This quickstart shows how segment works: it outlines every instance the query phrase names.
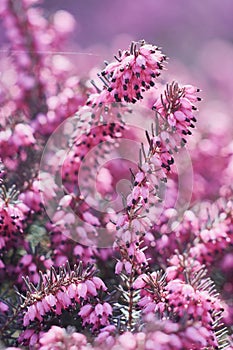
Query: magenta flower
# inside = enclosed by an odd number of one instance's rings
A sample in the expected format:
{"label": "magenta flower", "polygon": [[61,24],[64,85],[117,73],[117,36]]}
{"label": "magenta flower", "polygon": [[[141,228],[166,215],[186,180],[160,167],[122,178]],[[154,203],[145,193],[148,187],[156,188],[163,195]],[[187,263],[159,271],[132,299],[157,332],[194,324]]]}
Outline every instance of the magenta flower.
{"label": "magenta flower", "polygon": [[18,194],[14,186],[8,191],[6,189],[3,184],[0,190],[0,235],[1,233],[0,240],[0,250],[7,246],[9,250],[9,248],[17,245],[18,240],[22,240],[24,231],[23,232],[25,220],[28,214],[29,208],[22,203],[16,201]]}
{"label": "magenta flower", "polygon": [[[41,328],[46,319],[52,315],[58,317],[62,315],[63,311],[69,308],[75,309],[76,305],[81,305],[80,313],[79,313],[83,320],[84,324],[89,323],[96,329],[102,326],[109,324],[109,317],[112,313],[112,307],[106,302],[102,304],[97,302],[95,306],[89,304],[94,296],[96,299],[99,292],[108,290],[107,289],[103,281],[97,276],[93,276],[94,272],[93,266],[86,271],[82,269],[82,264],[75,266],[72,272],[68,263],[60,269],[58,275],[53,267],[50,269],[50,273],[44,275],[40,274],[40,280],[37,288],[32,284],[28,278],[24,279],[28,289],[26,296],[21,307],[24,311],[23,322],[24,327],[32,326],[34,322],[40,322]],[[19,341],[25,344],[33,345],[35,337],[37,340],[39,336],[38,330],[37,332],[32,332],[30,336],[29,334],[24,332],[19,336]],[[86,311],[85,311],[89,305],[94,309],[89,316]]]}
{"label": "magenta flower", "polygon": [[161,98],[157,100],[152,108],[158,112],[160,116],[164,118],[167,123],[167,132],[174,135],[169,135],[165,132],[161,134],[161,140],[160,141],[169,143],[166,148],[173,150],[187,142],[186,139],[186,135],[192,135],[191,129],[195,127],[196,118],[193,112],[197,110],[194,103],[201,100],[197,95],[200,90],[190,85],[180,86],[174,82],[167,85],[166,90],[161,94]]}
{"label": "magenta flower", "polygon": [[87,304],[81,307],[79,314],[80,317],[82,318],[83,322],[82,321],[83,326],[90,325],[95,330],[99,329],[100,327],[107,326],[110,324],[109,317],[112,316],[112,308],[110,304],[106,302],[102,303],[97,303],[95,306],[90,304]]}
{"label": "magenta flower", "polygon": [[87,343],[86,337],[82,334],[75,332],[69,332],[71,333],[66,332],[66,330],[57,326],[52,326],[49,331],[43,334],[43,335],[39,340],[40,345],[39,349],[42,350],[51,350],[56,349],[62,345],[63,347],[63,345],[70,348],[71,349],[84,350],[84,347]]}
{"label": "magenta flower", "polygon": [[[189,151],[194,158],[195,193],[190,202],[185,190],[192,187],[182,160],[179,170],[179,151],[185,146],[197,120],[196,114],[199,89],[176,82],[166,83],[169,74],[163,73],[166,57],[159,48],[142,40],[121,51],[98,75],[99,81],[87,82],[86,77],[95,74],[97,68],[93,66],[98,60],[93,53],[83,57],[79,47],[71,50],[73,59],[61,53],[69,50],[66,40],[76,26],[73,16],[62,10],[49,17],[39,6],[40,0],[1,0],[0,15],[10,44],[1,51],[9,51],[10,55],[2,55],[0,62],[1,69],[0,94],[1,113],[0,132],[0,329],[1,346],[20,346],[30,350],[70,349],[75,350],[155,350],[194,350],[231,348],[232,336],[228,337],[226,325],[231,335],[232,314],[232,191],[231,187],[233,150],[230,123],[223,122],[228,111],[215,103],[204,106],[199,125],[211,116],[207,134],[204,126],[190,138]],[[125,145],[128,141],[139,143],[138,151],[132,146],[128,149]],[[215,198],[221,196],[215,203],[203,202],[202,198]],[[124,159],[125,151],[132,156],[132,160]],[[127,180],[120,192],[122,178]],[[215,281],[220,295],[216,294]],[[179,66],[175,73],[179,77]]]}
{"label": "magenta flower", "polygon": [[103,89],[97,97],[91,95],[87,103],[95,106],[104,103],[125,101],[134,103],[143,98],[142,93],[155,85],[155,80],[160,74],[160,72],[163,68],[163,63],[167,57],[162,54],[158,47],[148,44],[143,41],[137,43],[132,43],[130,49],[119,53],[119,57],[115,57],[117,61],[109,64],[108,63],[105,69],[101,72],[100,77],[105,84]]}

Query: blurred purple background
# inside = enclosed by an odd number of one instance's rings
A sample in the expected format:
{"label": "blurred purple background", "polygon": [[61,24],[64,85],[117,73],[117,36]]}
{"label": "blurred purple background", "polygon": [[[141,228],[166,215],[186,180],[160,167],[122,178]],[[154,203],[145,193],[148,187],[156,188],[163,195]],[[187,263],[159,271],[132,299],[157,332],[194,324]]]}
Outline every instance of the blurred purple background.
{"label": "blurred purple background", "polygon": [[170,56],[176,58],[181,58],[186,61],[193,62],[198,52],[206,42],[212,39],[220,38],[232,41],[233,37],[233,22],[232,18],[233,8],[233,0],[198,0],[194,1],[188,0],[119,0],[115,1],[109,0],[102,0],[98,1],[94,0],[77,1],[71,0],[50,0],[44,2],[44,6],[47,8],[48,14],[60,9],[68,10],[73,14],[78,23],[77,30],[73,39],[77,43],[84,48],[97,44],[102,44],[111,45],[114,38],[120,34],[126,33],[136,40],[141,39],[161,45],[166,53]]}

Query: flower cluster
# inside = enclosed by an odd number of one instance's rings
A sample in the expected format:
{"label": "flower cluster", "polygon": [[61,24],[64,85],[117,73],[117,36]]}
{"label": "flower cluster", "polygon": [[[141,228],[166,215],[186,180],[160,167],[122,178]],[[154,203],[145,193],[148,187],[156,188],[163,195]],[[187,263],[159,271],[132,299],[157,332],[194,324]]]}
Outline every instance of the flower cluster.
{"label": "flower cluster", "polygon": [[39,283],[40,279],[40,275],[39,271],[45,271],[50,268],[53,264],[53,261],[49,258],[43,255],[43,254],[40,250],[38,245],[33,253],[31,250],[32,250],[30,246],[26,247],[24,255],[21,257],[12,272],[16,277],[16,279],[15,284],[24,290],[26,290],[26,288],[25,284],[23,280],[24,276],[29,276],[31,282],[36,285]]}
{"label": "flower cluster", "polygon": [[[30,126],[25,126],[26,129],[32,127],[33,131],[44,135],[49,134],[67,117],[76,112],[83,99],[78,76],[69,76],[69,71],[72,70],[72,63],[65,57],[57,53],[60,51],[62,44],[75,27],[75,21],[72,15],[65,11],[58,11],[50,21],[46,20],[41,8],[34,6],[40,3],[38,0],[31,2],[24,0],[17,4],[11,0],[4,0],[0,9],[0,13],[11,47],[14,66],[14,87],[4,86],[6,96],[3,107],[6,117],[10,117],[12,113],[18,114],[23,113],[27,120],[30,119]],[[61,82],[62,81],[63,89],[61,89]]]}
{"label": "flower cluster", "polygon": [[50,350],[55,349],[53,348],[57,346],[60,347],[63,343],[66,347],[83,350],[86,348],[87,342],[86,337],[82,334],[75,332],[69,333],[64,330],[66,329],[63,329],[57,326],[52,326],[52,328],[40,338],[40,350]]}
{"label": "flower cluster", "polygon": [[104,84],[103,90],[98,97],[93,99],[91,95],[87,103],[95,106],[103,103],[114,102],[122,102],[122,101],[134,103],[143,98],[142,93],[154,86],[156,78],[160,75],[160,71],[164,68],[163,63],[166,59],[166,56],[162,53],[158,47],[148,44],[144,41],[137,43],[132,43],[130,49],[123,52],[119,51],[119,57],[115,56],[116,61],[107,65],[100,75],[100,77]]}
{"label": "flower cluster", "polygon": [[25,219],[29,208],[25,204],[15,201],[17,197],[17,192],[14,185],[7,191],[4,185],[2,185],[0,195],[1,195],[0,200],[0,230],[1,234],[0,241],[0,250],[7,246],[8,250],[11,246],[17,245],[18,236],[19,237],[23,236],[24,231],[23,231]]}
{"label": "flower cluster", "polygon": [[[62,54],[75,24],[73,17],[65,11],[58,11],[52,16],[46,16],[38,0],[1,0],[0,13],[9,43],[10,56],[1,56],[0,67],[3,74],[0,85],[1,122],[0,127],[0,345],[9,349],[50,350],[56,349],[91,350],[114,350],[231,349],[232,322],[233,318],[232,297],[232,171],[233,148],[229,135],[222,144],[217,169],[222,169],[222,180],[212,173],[206,174],[208,149],[212,149],[218,137],[203,130],[193,132],[197,119],[197,103],[201,100],[198,87],[179,83],[164,70],[166,58],[161,49],[142,40],[122,51],[97,74],[99,79],[88,82],[82,66]],[[191,158],[194,154],[194,189],[200,187],[189,199],[185,191],[192,187],[183,150],[189,140]],[[92,76],[97,69],[94,55],[90,55],[88,75]],[[208,181],[213,188],[210,198],[206,189]],[[212,156],[219,154],[216,148]]]}
{"label": "flower cluster", "polygon": [[[50,330],[40,337],[38,349],[41,350],[51,350],[55,348],[67,346],[80,350],[100,350],[103,346],[108,350],[116,350],[120,349],[127,350],[141,350],[139,349],[151,350],[155,348],[161,350],[172,350],[187,349],[192,345],[192,349],[199,350],[211,345],[207,338],[208,334],[208,330],[203,327],[199,322],[194,322],[185,327],[177,324],[168,320],[160,321],[153,321],[151,320],[146,330],[132,334],[131,332],[125,332],[117,337],[114,336],[115,330],[115,326],[109,326],[105,327],[97,339],[95,346],[91,346],[88,342],[87,338],[83,334],[75,332],[70,329],[66,330],[57,326],[52,326]],[[8,350],[15,350],[20,348],[8,348]],[[232,349],[231,345],[228,349]]]}
{"label": "flower cluster", "polygon": [[[94,308],[94,312],[91,312],[92,305],[88,303],[93,297],[97,301],[97,296],[99,291],[106,291],[107,289],[104,283],[99,277],[95,276],[93,266],[90,266],[84,271],[81,262],[78,266],[74,266],[74,270],[71,270],[69,263],[67,262],[66,266],[61,267],[58,274],[55,269],[51,266],[49,274],[42,275],[41,273],[37,288],[28,278],[24,279],[28,290],[24,301],[21,307],[24,311],[23,322],[23,326],[27,327],[36,321],[40,323],[40,329],[43,329],[42,325],[53,315],[57,317],[61,316],[64,310],[71,308],[75,309],[75,304],[83,305],[78,314],[83,320],[83,324],[90,323],[96,329],[108,323],[108,318],[111,314],[111,307],[107,302],[102,305],[98,302]],[[30,346],[34,344],[39,335],[33,331],[30,336],[26,330],[20,335],[20,339],[25,345],[29,342]],[[98,317],[102,315],[102,320]]]}
{"label": "flower cluster", "polygon": [[98,303],[94,306],[90,304],[87,304],[82,307],[81,308],[79,314],[83,320],[83,326],[90,325],[92,325],[93,329],[94,330],[98,329],[102,326],[105,326],[109,324],[109,318],[112,314],[112,308],[110,304],[106,302],[102,303]]}
{"label": "flower cluster", "polygon": [[212,281],[205,277],[206,271],[199,267],[194,274],[188,275],[187,271],[183,272],[183,275],[189,282],[182,280],[182,276],[179,278],[166,281],[167,275],[161,275],[161,273],[154,272],[148,275],[144,274],[139,276],[134,283],[133,288],[141,290],[141,298],[138,304],[142,309],[147,318],[152,314],[162,315],[166,313],[171,320],[176,319],[182,319],[184,324],[190,325],[190,322],[196,323],[205,330],[205,334],[201,335],[205,338],[205,343],[213,347],[218,347],[218,338],[217,333],[219,325],[218,322],[224,310],[224,304],[219,300]]}
{"label": "flower cluster", "polygon": [[186,135],[192,135],[191,129],[195,127],[196,118],[193,112],[197,109],[194,104],[196,102],[202,99],[196,95],[200,90],[191,85],[181,86],[180,87],[178,83],[174,82],[167,85],[165,91],[161,95],[160,99],[156,101],[152,108],[158,112],[160,116],[164,118],[168,126],[166,131],[173,134],[173,136],[169,135],[165,133],[162,133],[160,141],[163,147],[164,142],[169,142],[169,146],[171,150],[176,150],[176,148],[181,146],[187,142]]}

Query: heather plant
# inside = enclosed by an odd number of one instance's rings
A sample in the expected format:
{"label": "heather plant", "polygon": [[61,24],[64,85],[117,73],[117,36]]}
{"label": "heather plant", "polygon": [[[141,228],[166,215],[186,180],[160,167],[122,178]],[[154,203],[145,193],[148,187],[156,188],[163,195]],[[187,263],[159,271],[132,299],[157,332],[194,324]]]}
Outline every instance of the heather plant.
{"label": "heather plant", "polygon": [[[12,77],[10,82],[1,82],[0,163],[0,327],[1,347],[11,349],[49,349],[97,350],[103,348],[117,350],[228,349],[232,349],[232,269],[233,263],[232,242],[232,189],[230,179],[232,168],[232,144],[226,140],[219,167],[225,168],[222,179],[210,174],[205,174],[208,160],[201,143],[214,144],[215,136],[210,133],[208,137],[200,130],[195,130],[201,93],[198,87],[178,81],[168,73],[167,57],[160,48],[143,40],[129,44],[128,48],[119,51],[112,62],[105,62],[105,66],[95,78],[79,75],[70,60],[60,53],[75,25],[73,17],[64,10],[47,19],[37,0],[3,0],[0,6],[0,14],[9,42],[10,59],[4,56],[0,64]],[[200,183],[200,190],[188,196],[193,180],[186,168],[192,169],[190,159],[193,159],[195,187]],[[210,196],[207,188],[208,181],[214,186]]]}

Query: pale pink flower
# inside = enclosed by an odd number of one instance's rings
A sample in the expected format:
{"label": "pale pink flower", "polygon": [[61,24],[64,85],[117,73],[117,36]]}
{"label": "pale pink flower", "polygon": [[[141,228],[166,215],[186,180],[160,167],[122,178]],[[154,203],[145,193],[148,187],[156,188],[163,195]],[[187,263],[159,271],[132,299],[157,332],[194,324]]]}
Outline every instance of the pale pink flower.
{"label": "pale pink flower", "polygon": [[79,284],[78,284],[77,288],[77,292],[79,296],[85,299],[87,294],[87,290],[88,290],[86,285],[85,283],[81,283]]}
{"label": "pale pink flower", "polygon": [[156,78],[160,75],[160,72],[163,68],[163,63],[166,58],[157,47],[142,41],[138,43],[132,43],[130,50],[120,52],[119,57],[116,57],[117,61],[107,65],[101,73],[102,80],[105,82],[104,88],[97,98],[94,96],[89,96],[88,104],[97,105],[104,103],[125,101],[134,103],[143,98],[143,92],[150,89],[155,83]]}

